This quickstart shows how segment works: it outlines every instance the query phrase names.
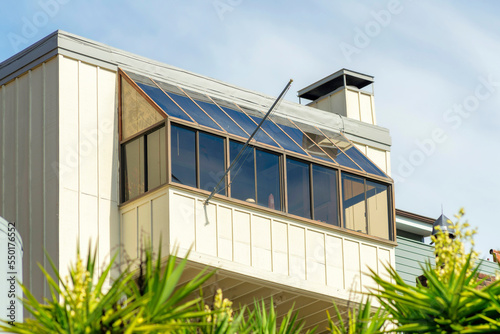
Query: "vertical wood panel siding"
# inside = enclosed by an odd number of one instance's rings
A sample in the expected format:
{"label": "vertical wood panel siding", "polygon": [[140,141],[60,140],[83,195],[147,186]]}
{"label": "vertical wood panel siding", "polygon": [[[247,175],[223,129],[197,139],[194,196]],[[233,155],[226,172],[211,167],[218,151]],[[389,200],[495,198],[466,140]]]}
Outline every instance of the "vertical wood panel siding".
{"label": "vertical wood panel siding", "polygon": [[37,298],[48,297],[48,284],[38,267],[38,263],[47,266],[43,250],[48,250],[57,266],[59,249],[58,242],[58,182],[57,175],[51,167],[52,162],[57,161],[58,151],[58,59],[55,58],[25,73],[9,83],[0,87],[0,166],[0,215],[10,221],[14,220],[23,240],[23,281]]}
{"label": "vertical wood panel siding", "polygon": [[[213,200],[207,208],[208,224],[205,219],[204,198],[187,191],[170,188],[166,186],[121,207],[122,223],[122,241],[131,258],[137,257],[136,249],[137,241],[134,237],[141,226],[152,226],[151,235],[156,238],[159,233],[169,233],[169,242],[171,250],[176,245],[181,248],[181,254],[192,246],[192,259],[207,265],[213,265],[241,273],[246,272],[256,275],[260,278],[275,281],[287,281],[290,286],[299,287],[309,286],[319,287],[330,294],[334,291],[344,291],[347,297],[349,290],[366,291],[367,286],[374,287],[374,283],[367,274],[369,266],[381,275],[385,272],[381,263],[390,262],[394,248],[385,246],[359,238],[347,236],[325,228],[318,227],[237,205],[231,205]],[[164,217],[151,224],[151,220],[160,218],[153,214],[153,218],[139,212],[159,199],[165,204],[161,213]]]}
{"label": "vertical wood panel siding", "polygon": [[[59,55],[60,66],[59,79],[60,84],[59,99],[60,106],[59,113],[60,127],[59,125],[60,148],[58,160],[60,199],[60,227],[59,234],[61,250],[59,256],[62,272],[66,273],[66,265],[75,258],[76,250],[75,243],[79,244],[82,256],[86,255],[91,240],[93,247],[97,244],[99,266],[109,259],[111,254],[118,250],[120,238],[118,200],[118,165],[117,84],[116,73]],[[150,220],[150,211],[147,215]]]}

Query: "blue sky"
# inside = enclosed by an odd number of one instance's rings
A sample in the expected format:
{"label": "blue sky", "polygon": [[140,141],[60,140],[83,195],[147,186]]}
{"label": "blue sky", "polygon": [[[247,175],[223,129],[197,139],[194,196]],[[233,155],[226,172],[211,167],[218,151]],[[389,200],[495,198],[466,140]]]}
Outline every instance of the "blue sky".
{"label": "blue sky", "polygon": [[391,130],[392,141],[392,169],[396,184],[396,206],[401,209],[437,218],[443,205],[445,214],[450,217],[463,206],[470,224],[479,228],[475,246],[485,258],[490,248],[500,249],[500,224],[497,211],[500,206],[498,167],[500,163],[498,151],[500,140],[500,22],[497,18],[500,6],[498,1],[326,1],[264,1],[236,0],[152,1],[43,0],[39,1],[8,1],[0,13],[0,62],[54,31],[60,29],[147,57],[240,86],[276,96],[290,77],[295,81],[286,99],[297,102],[296,91],[344,67],[375,76],[375,87],[377,123]]}

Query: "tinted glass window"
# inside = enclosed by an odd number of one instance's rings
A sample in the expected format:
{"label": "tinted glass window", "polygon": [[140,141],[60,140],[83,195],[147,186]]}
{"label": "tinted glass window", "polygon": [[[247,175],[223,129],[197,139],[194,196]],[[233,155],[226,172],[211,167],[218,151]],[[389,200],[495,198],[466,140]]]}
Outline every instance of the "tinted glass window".
{"label": "tinted glass window", "polygon": [[196,187],[196,166],[195,131],[172,125],[171,128],[171,155],[172,181],[186,185]]}
{"label": "tinted glass window", "polygon": [[144,158],[144,138],[141,137],[123,145],[123,154],[122,161],[124,162],[123,167],[123,178],[124,182],[123,191],[124,201],[134,198],[145,192],[145,181]]}
{"label": "tinted glass window", "polygon": [[165,139],[165,126],[154,132],[147,135],[147,164],[148,190],[152,189],[166,183],[167,181]]}
{"label": "tinted glass window", "polygon": [[287,159],[287,183],[288,205],[288,212],[300,216],[307,218],[311,218],[310,183],[309,164],[299,161],[291,159]]}
{"label": "tinted glass window", "polygon": [[367,208],[369,227],[369,234],[386,239],[390,238],[390,225],[389,205],[388,186],[370,181],[366,180],[367,192]]}
{"label": "tinted glass window", "polygon": [[188,97],[171,93],[169,94],[175,102],[198,123],[214,129],[220,130],[222,129],[190,99]]}
{"label": "tinted glass window", "polygon": [[248,135],[230,118],[217,106],[214,104],[201,101],[196,101],[198,105],[214,119],[221,126],[229,133],[241,136],[241,137],[248,138]]}
{"label": "tinted glass window", "polygon": [[313,188],[314,210],[314,219],[323,222],[334,225],[338,225],[338,213],[337,190],[337,172],[333,169],[313,164]]}
{"label": "tinted glass window", "polygon": [[346,173],[342,173],[342,188],[343,198],[344,220],[345,228],[365,233],[367,233],[366,212],[365,182],[363,178],[352,175]]}
{"label": "tinted glass window", "polygon": [[[253,203],[256,203],[255,188],[255,169],[254,148],[248,145],[242,154],[237,163],[230,172],[231,186],[231,197]],[[244,145],[233,141],[230,141],[230,149],[231,163],[232,163]]]}
{"label": "tinted glass window", "polygon": [[366,172],[385,177],[387,177],[383,172],[354,146],[351,146],[350,148],[345,151],[345,153],[349,155],[359,166],[363,168]]}
{"label": "tinted glass window", "polygon": [[[224,147],[224,139],[220,137],[208,134],[203,132],[199,132],[199,156],[200,178],[200,188],[205,190],[212,191],[224,174],[225,170]],[[220,185],[221,191],[216,193],[225,194],[225,182],[223,181]]]}
{"label": "tinted glass window", "polygon": [[256,152],[257,186],[257,202],[258,204],[272,209],[281,210],[280,183],[279,155],[263,151],[257,149]]}
{"label": "tinted glass window", "polygon": [[140,83],[137,83],[140,88],[161,108],[167,115],[179,118],[188,121],[192,122],[188,115],[181,110],[161,89]]}

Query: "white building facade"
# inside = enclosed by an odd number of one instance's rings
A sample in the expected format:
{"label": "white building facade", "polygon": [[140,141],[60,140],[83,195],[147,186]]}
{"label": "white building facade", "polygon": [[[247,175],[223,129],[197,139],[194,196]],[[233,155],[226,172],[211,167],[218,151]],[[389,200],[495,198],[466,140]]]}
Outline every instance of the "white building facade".
{"label": "white building facade", "polygon": [[341,70],[300,91],[298,97],[312,101],[308,106],[284,101],[253,139],[237,165],[224,179],[222,189],[204,206],[207,197],[239,152],[275,98],[237,87],[144,58],[64,32],[58,31],[0,64],[0,216],[16,223],[24,242],[23,281],[39,298],[50,293],[37,264],[49,267],[42,252],[45,248],[63,274],[75,256],[77,244],[85,252],[90,240],[97,244],[99,263],[104,263],[119,250],[121,263],[138,258],[143,239],[151,238],[153,245],[183,255],[191,248],[189,266],[182,280],[187,281],[206,265],[219,270],[206,287],[208,299],[215,288],[222,288],[226,297],[243,304],[258,298],[273,299],[279,315],[283,315],[293,303],[310,327],[325,324],[325,310],[332,309],[332,298],[341,306],[356,298],[352,291],[364,291],[373,284],[367,273],[369,267],[382,275],[386,263],[395,264],[395,218],[393,182],[390,176],[390,138],[388,130],[376,125],[373,93],[364,89],[373,85],[373,77],[346,70]]}

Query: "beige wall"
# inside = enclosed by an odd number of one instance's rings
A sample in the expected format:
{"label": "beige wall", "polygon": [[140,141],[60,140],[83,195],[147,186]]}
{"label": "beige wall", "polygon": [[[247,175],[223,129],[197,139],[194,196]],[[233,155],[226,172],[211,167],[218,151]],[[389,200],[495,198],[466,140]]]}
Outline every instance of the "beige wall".
{"label": "beige wall", "polygon": [[349,289],[366,291],[365,287],[373,285],[373,281],[366,275],[368,266],[380,273],[385,272],[381,263],[394,265],[394,248],[385,244],[354,236],[324,227],[316,226],[278,215],[271,214],[255,209],[218,200],[212,200],[207,211],[209,219],[207,223],[203,206],[204,197],[185,190],[164,187],[121,208],[121,233],[124,249],[131,259],[138,258],[137,246],[141,241],[141,237],[152,235],[157,246],[161,234],[164,248],[172,249],[176,246],[180,247],[181,255],[192,246],[191,259],[202,264],[215,266],[253,277],[267,280],[293,288],[303,288],[316,292],[342,298],[349,298]]}
{"label": "beige wall", "polygon": [[118,192],[118,146],[117,73],[59,55],[60,68],[59,74],[60,90],[60,120],[59,135],[60,139],[59,156],[60,228],[59,232],[60,246],[59,261],[65,273],[65,265],[75,258],[77,241],[84,257],[86,255],[90,239],[95,244],[98,240],[98,260],[100,264],[109,259],[110,252],[118,250],[119,237],[118,210],[119,197]]}
{"label": "beige wall", "polygon": [[44,247],[53,257],[55,262],[58,263],[57,255],[59,251],[58,238],[58,185],[57,175],[51,166],[58,156],[58,71],[58,59],[52,59],[29,71],[0,88],[0,215],[10,221],[15,221],[22,238],[24,246],[23,267],[23,281],[38,298],[49,293],[37,263],[47,265],[43,251]]}

